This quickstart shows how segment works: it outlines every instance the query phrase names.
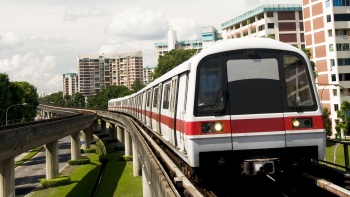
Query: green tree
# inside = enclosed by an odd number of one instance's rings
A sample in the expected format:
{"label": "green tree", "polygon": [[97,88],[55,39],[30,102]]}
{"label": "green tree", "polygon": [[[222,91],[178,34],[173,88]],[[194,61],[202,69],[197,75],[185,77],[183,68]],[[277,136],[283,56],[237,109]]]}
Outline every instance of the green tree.
{"label": "green tree", "polygon": [[84,108],[85,106],[85,97],[79,92],[78,92],[74,94],[73,99],[73,106],[76,107]]}
{"label": "green tree", "polygon": [[53,93],[45,97],[46,98],[41,100],[45,102],[41,102],[44,104],[47,104],[52,105],[64,107],[66,106],[66,102],[64,96],[63,98],[63,93],[64,92],[60,91],[56,93]]}
{"label": "green tree", "polygon": [[12,105],[11,98],[12,97],[11,90],[11,83],[10,83],[8,75],[4,73],[0,73],[0,91],[1,89],[0,98],[0,122],[5,120],[5,113],[8,106]]}
{"label": "green tree", "polygon": [[170,51],[163,56],[159,56],[158,63],[154,71],[153,78],[153,80],[161,76],[175,67],[179,65],[187,60],[193,56],[193,55],[198,51],[194,49],[186,50],[182,49],[176,50],[174,49]]}
{"label": "green tree", "polygon": [[332,121],[330,119],[330,112],[328,108],[326,106],[324,109],[323,107],[323,112],[324,120],[325,128],[327,132],[327,136],[331,136],[332,134]]}
{"label": "green tree", "polygon": [[109,86],[104,90],[98,93],[97,95],[88,97],[87,100],[87,106],[88,108],[97,109],[106,109],[108,105],[108,102],[110,99],[122,97],[127,95],[131,94],[131,92],[127,87],[123,86],[117,86],[111,85],[113,86]]}
{"label": "green tree", "polygon": [[[17,102],[15,103],[27,103],[26,107],[16,108],[19,109],[23,112],[19,117],[16,118],[20,118],[22,117],[27,119],[31,119],[35,117],[37,112],[36,113],[36,109],[39,103],[38,98],[37,91],[36,87],[24,81],[25,82],[14,82],[13,81],[12,86],[14,90],[12,91],[17,93],[18,94],[13,94],[13,96],[12,100]],[[18,91],[16,90],[19,89]]]}
{"label": "green tree", "polygon": [[347,101],[343,101],[341,105],[341,109],[337,111],[337,116],[340,120],[341,121],[337,121],[336,124],[335,128],[338,133],[340,133],[342,129],[343,130],[345,137],[347,133],[350,121],[349,113],[350,111],[350,103]]}
{"label": "green tree", "polygon": [[140,79],[136,79],[133,83],[131,87],[133,93],[134,93],[140,90],[145,87],[145,84],[142,83]]}

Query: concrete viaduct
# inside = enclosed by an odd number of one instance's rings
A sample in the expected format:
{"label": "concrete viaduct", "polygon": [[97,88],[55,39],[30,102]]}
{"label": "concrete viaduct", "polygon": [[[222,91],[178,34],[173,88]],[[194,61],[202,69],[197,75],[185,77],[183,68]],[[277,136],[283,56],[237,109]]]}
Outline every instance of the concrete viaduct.
{"label": "concrete viaduct", "polygon": [[46,145],[46,179],[51,179],[59,177],[58,160],[58,140],[67,136],[71,136],[71,159],[74,160],[80,159],[80,132],[82,131],[82,140],[86,142],[82,148],[90,148],[90,143],[92,139],[92,132],[98,130],[98,124],[100,124],[101,134],[108,134],[110,139],[118,139],[118,143],[125,147],[125,156],[133,156],[133,170],[134,176],[142,176],[143,184],[143,196],[162,196],[166,197],[171,196],[180,196],[172,185],[171,180],[167,179],[163,170],[149,150],[149,148],[135,128],[130,119],[122,115],[104,111],[98,111],[88,114],[70,110],[66,111],[59,108],[53,108],[39,104],[38,109],[43,116],[45,120],[22,124],[5,126],[0,128],[0,197],[15,197],[15,191],[14,159],[17,155],[43,145]]}

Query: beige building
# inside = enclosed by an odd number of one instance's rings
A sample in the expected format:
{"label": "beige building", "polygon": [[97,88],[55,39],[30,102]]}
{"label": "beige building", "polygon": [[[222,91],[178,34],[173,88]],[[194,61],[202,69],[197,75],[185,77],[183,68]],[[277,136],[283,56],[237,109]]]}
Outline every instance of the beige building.
{"label": "beige building", "polygon": [[136,79],[143,80],[143,72],[142,68],[143,62],[142,53],[140,50],[135,52],[128,52],[116,54],[102,54],[82,55],[78,55],[79,87],[79,91],[85,96],[89,96],[94,95],[107,87],[111,85],[123,85],[130,89],[132,84]]}
{"label": "beige building", "polygon": [[143,70],[143,80],[142,82],[146,85],[150,83],[152,81],[153,77],[154,70],[155,68],[144,67]]}
{"label": "beige building", "polygon": [[299,4],[271,4],[269,5],[263,5],[256,8],[234,18],[221,24],[222,35],[223,39],[231,39],[249,36],[252,37],[267,37],[275,39],[283,42],[288,43],[299,48],[305,48],[303,23],[302,6]]}
{"label": "beige building", "polygon": [[305,32],[305,36],[306,48],[309,48],[311,52],[311,60],[316,63],[316,67],[318,72],[317,83],[319,94],[323,107],[327,107],[331,113],[331,116],[333,128],[333,134],[335,134],[335,121],[338,117],[336,111],[340,109],[341,103],[345,100],[350,102],[350,58],[349,54],[350,50],[350,26],[349,22],[350,14],[349,12],[350,0],[303,0],[303,9]]}
{"label": "beige building", "polygon": [[177,32],[173,30],[169,30],[168,33],[168,37],[166,42],[160,42],[154,43],[155,48],[156,46],[156,52],[158,58],[160,55],[164,55],[170,51],[174,49],[182,49],[186,50],[191,49],[196,49],[200,51],[204,48],[206,48],[212,44],[216,41],[222,39],[221,35],[218,33],[215,27],[210,26],[208,27],[202,27],[201,31],[202,31],[201,39],[195,40],[185,40],[181,41],[177,40]]}
{"label": "beige building", "polygon": [[63,98],[66,94],[67,95],[73,96],[77,91],[78,93],[78,75],[75,73],[65,73],[67,74],[63,74]]}

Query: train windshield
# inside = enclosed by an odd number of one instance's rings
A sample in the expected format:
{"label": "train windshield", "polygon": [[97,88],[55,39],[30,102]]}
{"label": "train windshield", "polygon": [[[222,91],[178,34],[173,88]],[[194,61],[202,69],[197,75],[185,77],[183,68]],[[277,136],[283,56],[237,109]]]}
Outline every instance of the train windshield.
{"label": "train windshield", "polygon": [[205,61],[201,66],[199,70],[198,90],[197,103],[197,108],[199,111],[218,110],[222,110],[223,106],[223,99],[222,88],[222,72],[220,64],[220,58],[212,58]]}
{"label": "train windshield", "polygon": [[286,88],[285,88],[287,96],[287,102],[289,107],[304,107],[313,106],[315,103],[314,98],[312,92],[310,88],[310,84],[307,75],[308,73],[306,67],[305,62],[300,60],[298,57],[290,55],[284,55],[283,59],[284,61],[284,69]]}

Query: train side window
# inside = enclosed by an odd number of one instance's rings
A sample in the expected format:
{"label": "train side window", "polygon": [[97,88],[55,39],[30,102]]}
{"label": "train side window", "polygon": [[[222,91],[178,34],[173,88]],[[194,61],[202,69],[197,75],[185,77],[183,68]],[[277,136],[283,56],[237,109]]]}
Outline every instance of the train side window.
{"label": "train side window", "polygon": [[157,107],[158,101],[158,87],[154,89],[153,98],[153,107]]}
{"label": "train side window", "polygon": [[172,84],[168,83],[164,85],[163,94],[163,106],[162,104],[163,109],[169,109],[169,97],[171,86],[171,85]]}
{"label": "train side window", "polygon": [[146,97],[147,95],[146,100],[147,107],[150,107],[150,89],[149,91],[148,89]]}
{"label": "train side window", "polygon": [[315,99],[312,93],[312,89],[310,80],[308,76],[309,73],[307,67],[306,62],[302,61],[299,57],[292,55],[284,55],[284,66],[285,76],[286,90],[288,105],[290,107],[301,106],[306,107],[315,106]]}

